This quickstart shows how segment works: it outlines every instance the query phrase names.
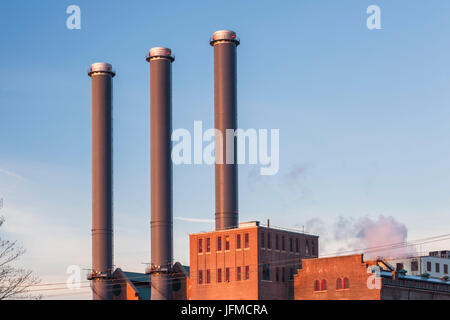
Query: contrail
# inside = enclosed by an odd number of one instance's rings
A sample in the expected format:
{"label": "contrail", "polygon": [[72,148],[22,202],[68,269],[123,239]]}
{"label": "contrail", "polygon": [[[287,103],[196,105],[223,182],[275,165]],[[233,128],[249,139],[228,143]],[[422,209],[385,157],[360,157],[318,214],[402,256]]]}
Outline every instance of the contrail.
{"label": "contrail", "polygon": [[25,180],[25,181],[27,180],[23,177],[15,173],[5,169],[1,169],[0,167],[0,174],[2,174],[10,176],[21,180]]}
{"label": "contrail", "polygon": [[209,223],[214,223],[215,221],[211,219],[204,219],[194,218],[178,217],[174,217],[174,219],[182,221],[192,222]]}

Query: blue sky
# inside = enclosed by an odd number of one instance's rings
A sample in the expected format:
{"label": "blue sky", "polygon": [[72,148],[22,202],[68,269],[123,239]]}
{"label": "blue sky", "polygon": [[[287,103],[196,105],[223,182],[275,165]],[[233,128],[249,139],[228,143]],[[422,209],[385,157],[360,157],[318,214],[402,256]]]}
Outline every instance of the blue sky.
{"label": "blue sky", "polygon": [[[17,238],[28,251],[21,263],[35,270],[48,282],[65,280],[65,268],[73,263],[88,269],[90,262],[91,197],[90,80],[86,71],[92,62],[109,61],[117,72],[114,82],[114,164],[115,264],[126,269],[141,271],[150,258],[149,111],[149,67],[144,58],[149,48],[161,45],[170,47],[177,58],[173,65],[173,127],[192,130],[194,120],[201,120],[206,128],[213,126],[213,52],[208,41],[214,30],[234,29],[242,40],[238,50],[238,121],[241,128],[280,128],[280,171],[276,176],[259,177],[251,165],[239,167],[239,192],[240,220],[271,220],[274,225],[299,228],[317,216],[328,223],[340,216],[351,218],[389,216],[406,225],[411,240],[446,233],[450,230],[450,58],[450,3],[444,0],[431,2],[421,1],[346,0],[336,1],[143,1],[1,1],[0,8],[0,197],[4,197],[4,207],[0,212],[7,220],[5,229],[10,238]],[[174,167],[174,217],[214,219],[214,173],[212,165],[184,165]],[[188,233],[211,229],[214,225],[174,220],[175,258],[188,264]],[[369,31],[366,26],[366,8],[373,4],[380,5],[382,29]],[[71,3],[81,7],[81,30],[68,30],[66,9]]]}

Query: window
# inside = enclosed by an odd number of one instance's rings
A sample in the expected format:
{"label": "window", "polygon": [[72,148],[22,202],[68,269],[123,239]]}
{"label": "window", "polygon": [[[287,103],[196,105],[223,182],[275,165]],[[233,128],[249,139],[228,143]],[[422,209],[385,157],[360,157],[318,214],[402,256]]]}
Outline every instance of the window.
{"label": "window", "polygon": [[237,237],[236,241],[236,245],[237,249],[241,249],[241,234],[238,234]]}
{"label": "window", "polygon": [[275,279],[277,283],[278,281],[279,283],[279,267],[276,267]]}
{"label": "window", "polygon": [[263,264],[263,280],[270,281],[270,264]]}
{"label": "window", "polygon": [[431,266],[431,262],[427,262],[427,271],[431,272],[431,268],[433,268]]}
{"label": "window", "polygon": [[311,253],[314,257],[316,253],[315,252],[315,245],[314,241],[311,241]]}
{"label": "window", "polygon": [[293,244],[293,239],[291,238],[289,238],[290,250],[290,252],[293,252],[294,251]]}
{"label": "window", "polygon": [[281,270],[282,274],[281,278],[283,283],[284,282],[286,281],[285,277],[286,271],[285,273],[285,268],[284,266]]}
{"label": "window", "polygon": [[230,282],[230,268],[226,268],[225,271],[225,280],[226,282]]}
{"label": "window", "polygon": [[245,233],[244,238],[244,246],[245,248],[249,248],[249,234],[247,233]]}
{"label": "window", "polygon": [[282,235],[281,240],[282,250],[285,251],[285,237],[283,236]]}
{"label": "window", "polygon": [[279,250],[279,237],[277,234],[275,237],[275,249],[278,250]]}
{"label": "window", "polygon": [[210,274],[210,270],[207,270],[206,273],[206,282],[208,285],[211,281]]}
{"label": "window", "polygon": [[342,279],[340,278],[338,278],[336,282],[336,289],[339,290],[343,288],[342,285]]}
{"label": "window", "polygon": [[448,274],[448,265],[446,264],[445,263],[443,267],[444,273],[444,274]]}
{"label": "window", "polygon": [[309,255],[309,242],[310,241],[306,240],[305,249],[305,254],[308,255]]}
{"label": "window", "polygon": [[217,240],[217,251],[221,251],[222,249],[222,241],[221,237],[218,237]]}
{"label": "window", "polygon": [[229,236],[225,236],[225,250],[230,250],[230,238]]}
{"label": "window", "polygon": [[241,266],[237,267],[236,274],[236,279],[237,281],[241,281],[241,267],[239,267]]}
{"label": "window", "polygon": [[350,284],[349,283],[349,279],[348,278],[344,278],[344,289],[349,289]]}
{"label": "window", "polygon": [[396,270],[399,271],[403,269],[403,263],[397,263],[396,266]]}
{"label": "window", "polygon": [[297,238],[295,239],[296,245],[296,251],[298,254],[299,250],[299,239]]}
{"label": "window", "polygon": [[326,291],[327,289],[327,280],[325,279],[322,280],[321,289],[322,291]]}
{"label": "window", "polygon": [[418,261],[412,261],[411,264],[411,271],[418,271],[419,267],[418,269]]}
{"label": "window", "polygon": [[203,252],[203,239],[198,239],[198,252],[201,253]]}
{"label": "window", "polygon": [[[174,278],[172,282],[172,286],[171,286],[173,291],[176,292],[180,290],[181,288],[181,283],[180,279],[176,278]],[[120,292],[114,292],[114,286],[119,286],[119,288],[121,288],[120,284],[115,284],[117,285],[114,285],[112,289],[113,289],[113,294],[118,295],[120,295]]]}
{"label": "window", "polygon": [[314,285],[314,291],[320,291],[320,282],[319,280],[315,280]]}
{"label": "window", "polygon": [[439,263],[435,263],[435,272],[439,273],[440,271],[440,264]]}
{"label": "window", "polygon": [[198,272],[198,284],[202,284],[203,282],[203,272],[204,271],[200,270]]}
{"label": "window", "polygon": [[265,233],[263,232],[262,231],[260,235],[261,237],[261,248],[264,248],[265,246]]}
{"label": "window", "polygon": [[293,280],[294,273],[294,269],[292,268],[290,268],[289,280]]}
{"label": "window", "polygon": [[222,282],[222,270],[223,269],[219,268],[217,270],[217,282],[220,283]]}
{"label": "window", "polygon": [[206,252],[210,252],[210,238],[206,238]]}
{"label": "window", "polygon": [[268,233],[267,246],[268,249],[271,249],[271,235],[272,234]]}
{"label": "window", "polygon": [[245,269],[245,280],[248,280],[250,277],[250,271],[249,266],[246,266]]}

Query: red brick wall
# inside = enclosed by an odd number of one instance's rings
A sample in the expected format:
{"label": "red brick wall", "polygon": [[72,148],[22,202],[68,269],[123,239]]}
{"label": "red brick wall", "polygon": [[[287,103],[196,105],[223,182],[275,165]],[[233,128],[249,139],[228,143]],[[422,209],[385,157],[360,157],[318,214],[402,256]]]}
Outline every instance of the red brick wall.
{"label": "red brick wall", "polygon": [[[368,264],[364,263],[362,254],[337,257],[303,260],[302,265],[302,269],[298,271],[298,275],[294,276],[294,298],[297,300],[380,300],[380,289],[369,289],[367,285],[367,279],[371,275],[367,273]],[[322,281],[323,279],[327,279],[327,290],[314,291],[314,284],[316,280]],[[350,285],[348,289],[336,289],[337,278],[341,278],[344,282],[344,278],[348,278]]]}
{"label": "red brick wall", "polygon": [[[291,267],[295,273],[305,252],[306,238],[312,247],[314,242],[314,249],[316,256],[318,249],[318,237],[280,230],[254,226],[221,231],[216,231],[190,235],[190,276],[188,288],[188,296],[190,300],[208,299],[215,300],[240,299],[244,300],[271,299],[293,299],[293,280],[288,279]],[[271,280],[267,281],[263,279],[263,264],[270,265]],[[294,248],[290,250],[290,239],[299,238],[299,252]],[[225,282],[225,269],[230,267],[230,282]],[[222,250],[217,251],[217,239],[220,235],[222,239]],[[222,268],[222,283],[217,282],[217,270]],[[230,238],[230,250],[225,250],[225,236]],[[267,248],[267,233],[271,233],[271,249]],[[266,237],[265,247],[261,247],[261,236],[263,232]],[[249,234],[249,248],[245,248],[245,234]],[[210,238],[210,252],[206,252],[206,238]],[[237,248],[237,235],[241,235],[241,249]],[[250,279],[245,280],[245,269],[248,265]],[[237,280],[237,269],[240,265],[241,269],[241,280]],[[206,283],[206,270],[210,270],[210,283]],[[279,235],[279,249],[276,249],[275,242],[276,235]],[[281,236],[285,237],[285,246],[284,251],[281,245]],[[203,283],[199,284],[199,270],[202,271]],[[276,267],[279,267],[279,281],[276,281]],[[202,239],[202,252],[199,253],[199,239]],[[282,275],[283,267],[285,272],[284,282]],[[306,257],[312,257],[311,251]]]}
{"label": "red brick wall", "polygon": [[[257,227],[252,228],[244,228],[190,235],[190,276],[188,292],[189,300],[227,300],[231,299],[244,300],[258,300],[258,248]],[[206,253],[206,239],[210,237],[211,245],[211,253]],[[217,251],[217,239],[220,235],[222,239],[222,250]],[[225,236],[229,236],[230,242],[230,250],[225,250]],[[219,268],[222,270],[222,282],[218,284],[217,277],[217,272]],[[225,282],[225,271],[228,267],[230,271],[230,282]],[[241,249],[236,248],[237,234],[241,235]],[[199,239],[203,239],[203,252],[199,254],[198,249]],[[210,269],[211,283],[206,283],[206,271]],[[249,248],[244,248],[246,232],[249,236]],[[245,267],[249,265],[249,279],[245,281]],[[203,273],[203,283],[199,284],[198,278],[200,269]],[[237,267],[241,267],[241,280],[237,280]]]}
{"label": "red brick wall", "polygon": [[[300,266],[302,258],[306,258],[317,257],[318,247],[318,237],[277,229],[265,228],[260,228],[259,233],[260,254],[259,257],[259,300],[293,300],[293,280],[290,279],[291,273],[295,274]],[[270,267],[270,280],[268,281],[263,279],[263,266],[266,265]],[[264,236],[264,246],[262,247],[261,237]],[[308,240],[309,250],[306,250],[306,240]],[[269,233],[271,242],[270,248],[268,245]],[[277,235],[279,245],[277,250],[276,243]],[[293,246],[291,252],[290,242],[291,238]],[[285,242],[284,249],[282,243],[283,237]],[[298,242],[298,252],[297,250],[296,239]],[[276,276],[278,268],[278,282]],[[283,270],[284,272],[284,282],[283,279]]]}

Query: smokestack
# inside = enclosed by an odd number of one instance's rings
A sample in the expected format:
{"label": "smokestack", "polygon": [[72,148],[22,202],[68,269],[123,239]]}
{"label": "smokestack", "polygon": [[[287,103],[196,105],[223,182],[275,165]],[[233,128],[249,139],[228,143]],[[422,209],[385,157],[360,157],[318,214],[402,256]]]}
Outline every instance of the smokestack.
{"label": "smokestack", "polygon": [[[223,161],[219,164],[216,158],[215,171],[215,218],[216,230],[220,230],[234,228],[238,226],[238,198],[237,153],[236,138],[233,134],[234,148],[228,151],[233,153],[233,164],[226,160],[232,156],[227,154],[226,150],[231,141],[227,141],[226,129],[231,129],[236,130],[237,126],[237,66],[236,49],[240,42],[235,32],[227,30],[221,30],[214,33],[210,43],[214,48],[214,113],[215,129],[221,132],[223,140],[221,151]],[[216,150],[216,157],[221,152]],[[221,146],[216,143],[216,148]]]}
{"label": "smokestack", "polygon": [[92,80],[92,272],[89,278],[92,282],[93,300],[112,300],[112,284],[111,280],[113,264],[113,237],[112,172],[112,79],[115,75],[110,64],[106,63],[93,63],[88,73]]}
{"label": "smokestack", "polygon": [[171,137],[172,122],[171,64],[174,60],[170,49],[162,47],[155,47],[150,50],[146,60],[150,63],[150,100],[151,130],[151,264],[150,273],[152,289],[151,300],[168,300],[172,298],[172,287],[170,275],[172,267],[173,251],[172,185]]}

